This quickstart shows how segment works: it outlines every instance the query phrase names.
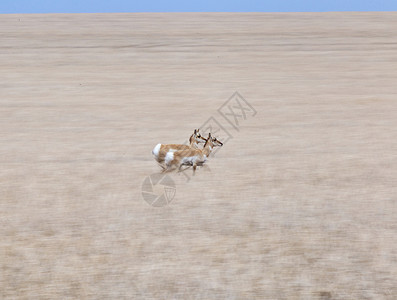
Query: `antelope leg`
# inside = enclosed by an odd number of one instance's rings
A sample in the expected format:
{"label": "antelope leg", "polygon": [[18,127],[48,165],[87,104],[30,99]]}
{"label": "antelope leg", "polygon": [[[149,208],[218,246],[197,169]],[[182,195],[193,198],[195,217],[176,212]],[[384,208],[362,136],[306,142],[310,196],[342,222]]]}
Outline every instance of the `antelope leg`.
{"label": "antelope leg", "polygon": [[182,169],[182,165],[183,166],[182,164],[179,168],[178,173],[181,172],[183,172],[191,167],[191,165],[188,165],[186,168]]}

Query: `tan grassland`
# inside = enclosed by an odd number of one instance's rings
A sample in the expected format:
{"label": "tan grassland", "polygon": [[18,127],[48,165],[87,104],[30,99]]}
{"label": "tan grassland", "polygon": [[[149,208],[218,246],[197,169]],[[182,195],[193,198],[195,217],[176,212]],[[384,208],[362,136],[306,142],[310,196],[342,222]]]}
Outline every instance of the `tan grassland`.
{"label": "tan grassland", "polygon": [[[0,15],[0,299],[397,299],[397,13],[258,13],[236,14],[187,13],[183,14],[96,14]],[[183,174],[170,173],[176,185],[176,197],[166,207],[152,207],[142,199],[141,186],[147,176],[160,171],[150,152],[157,143],[181,143],[212,115],[233,136],[208,163],[210,170],[200,168],[188,183]],[[216,111],[236,90],[257,110],[256,116],[241,120],[238,132]]]}

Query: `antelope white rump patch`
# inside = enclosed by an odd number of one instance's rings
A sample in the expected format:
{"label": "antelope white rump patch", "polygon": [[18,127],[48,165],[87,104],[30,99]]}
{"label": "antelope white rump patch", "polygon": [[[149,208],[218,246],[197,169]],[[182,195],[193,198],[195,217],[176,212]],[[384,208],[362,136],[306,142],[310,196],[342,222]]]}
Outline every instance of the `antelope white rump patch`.
{"label": "antelope white rump patch", "polygon": [[153,150],[152,149],[152,154],[156,156],[157,157],[159,156],[160,148],[161,148],[161,144],[157,144]]}

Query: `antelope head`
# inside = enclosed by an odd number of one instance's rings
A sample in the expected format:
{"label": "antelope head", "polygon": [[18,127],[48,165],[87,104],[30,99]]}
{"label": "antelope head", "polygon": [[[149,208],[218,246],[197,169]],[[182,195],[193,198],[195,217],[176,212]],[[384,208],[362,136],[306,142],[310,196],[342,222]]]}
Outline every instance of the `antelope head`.
{"label": "antelope head", "polygon": [[189,139],[189,142],[192,147],[192,145],[196,145],[196,146],[201,143],[206,143],[207,140],[203,137],[201,135],[199,131],[199,129],[195,129],[194,132]]}
{"label": "antelope head", "polygon": [[220,146],[219,147],[223,146],[223,143],[221,142],[216,138],[211,135],[211,133],[209,133],[207,140],[206,138],[206,143],[204,145],[204,149],[207,146],[212,149],[214,147]]}
{"label": "antelope head", "polygon": [[194,137],[196,141],[198,144],[203,143],[205,143],[207,140],[203,137],[199,131],[199,129],[196,130],[196,128],[194,132]]}
{"label": "antelope head", "polygon": [[218,140],[216,139],[218,138],[213,137],[212,140],[214,147],[219,146],[219,147],[223,146],[223,143]]}

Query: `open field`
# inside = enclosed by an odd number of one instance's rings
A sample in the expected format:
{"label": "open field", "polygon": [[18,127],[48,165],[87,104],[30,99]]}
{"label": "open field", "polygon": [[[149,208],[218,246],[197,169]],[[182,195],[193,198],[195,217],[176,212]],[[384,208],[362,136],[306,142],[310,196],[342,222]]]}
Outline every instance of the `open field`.
{"label": "open field", "polygon": [[[397,13],[293,13],[289,14],[144,14],[0,15],[0,299],[380,299],[397,299],[397,22]],[[210,171],[201,168],[188,182],[182,174],[170,174],[176,185],[176,196],[167,207],[152,207],[142,199],[141,188],[146,176],[160,171],[150,152],[157,143],[181,143],[212,115],[233,137],[209,161]],[[235,91],[239,92],[258,113],[241,120],[238,132],[216,111]]]}

